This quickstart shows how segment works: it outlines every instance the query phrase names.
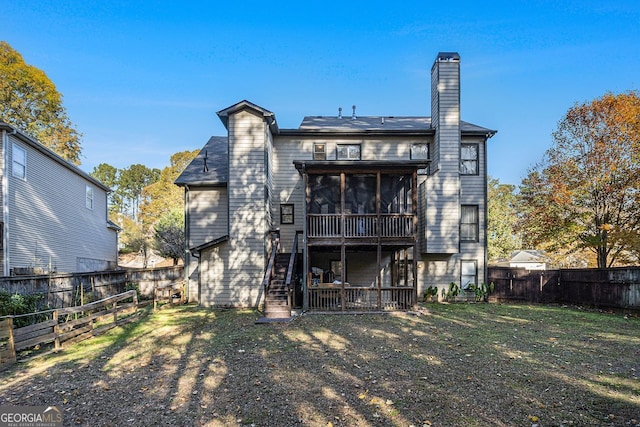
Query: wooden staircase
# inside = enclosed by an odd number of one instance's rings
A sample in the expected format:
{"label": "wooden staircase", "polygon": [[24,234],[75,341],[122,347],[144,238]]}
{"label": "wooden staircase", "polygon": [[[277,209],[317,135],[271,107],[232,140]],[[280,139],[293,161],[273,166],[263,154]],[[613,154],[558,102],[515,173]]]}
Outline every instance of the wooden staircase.
{"label": "wooden staircase", "polygon": [[291,254],[285,253],[277,253],[275,260],[273,273],[265,294],[265,301],[264,314],[266,318],[287,318],[291,317],[291,307],[289,290],[286,284],[286,278],[289,261]]}

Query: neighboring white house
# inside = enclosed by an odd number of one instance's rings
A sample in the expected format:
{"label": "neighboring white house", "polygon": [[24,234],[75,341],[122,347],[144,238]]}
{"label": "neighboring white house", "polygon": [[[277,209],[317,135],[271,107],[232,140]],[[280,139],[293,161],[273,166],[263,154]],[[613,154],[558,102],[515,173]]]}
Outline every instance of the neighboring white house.
{"label": "neighboring white house", "polygon": [[81,272],[111,269],[117,267],[117,244],[119,227],[107,220],[107,195],[109,188],[65,160],[32,138],[10,125],[0,122],[1,141],[0,170],[2,216],[0,226],[0,256],[2,263],[2,275],[7,276],[20,272]]}
{"label": "neighboring white house", "polygon": [[[331,116],[307,116],[296,129],[280,129],[273,112],[245,100],[217,112],[229,134],[211,138],[175,183],[185,188],[186,240],[189,253],[186,263],[189,299],[208,306],[254,306],[266,295],[266,304],[297,305],[310,310],[354,310],[407,308],[413,305],[424,289],[432,285],[445,290],[452,281],[459,285],[486,282],[487,141],[495,131],[460,120],[460,56],[456,53],[439,53],[431,69],[431,99],[425,99],[425,112],[430,104],[432,116],[358,116],[355,107],[348,113]],[[275,274],[269,287],[262,286],[265,273],[270,266],[273,229],[279,229],[279,255],[273,263],[288,273],[288,260],[299,260],[293,275]],[[288,290],[280,284],[294,276],[292,304],[277,296]],[[297,241],[296,256],[288,257]]]}
{"label": "neighboring white house", "polygon": [[543,251],[535,250],[519,250],[513,252],[508,262],[510,268],[524,268],[528,270],[546,270],[547,268],[548,260]]}

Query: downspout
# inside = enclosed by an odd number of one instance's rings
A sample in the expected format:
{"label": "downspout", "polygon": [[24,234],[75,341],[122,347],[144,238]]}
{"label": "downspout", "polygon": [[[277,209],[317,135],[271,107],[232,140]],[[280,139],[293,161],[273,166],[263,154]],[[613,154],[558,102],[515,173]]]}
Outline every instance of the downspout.
{"label": "downspout", "polygon": [[484,282],[489,286],[488,279],[488,212],[488,166],[487,162],[488,140],[491,136],[485,136],[484,144],[484,151],[483,155],[484,159],[484,203],[484,252]]}
{"label": "downspout", "polygon": [[5,233],[2,237],[3,265],[3,276],[9,276],[10,270],[10,249],[8,244],[10,235],[9,218],[9,206],[8,202],[9,186],[9,178],[8,169],[9,162],[8,147],[9,135],[15,135],[18,131],[15,129],[8,133],[4,129],[2,132],[3,165],[4,177],[2,184],[2,221],[4,225],[4,230],[0,230],[0,233]]}
{"label": "downspout", "polygon": [[200,278],[199,280],[200,272],[200,257],[193,254],[189,251],[190,232],[189,203],[189,187],[185,183],[184,202],[184,207],[185,211],[184,214],[185,222],[184,226],[185,242],[185,259],[184,266],[185,294],[185,301],[189,303],[189,291],[190,285],[189,280],[190,256],[195,256],[198,260],[198,297],[200,292]]}

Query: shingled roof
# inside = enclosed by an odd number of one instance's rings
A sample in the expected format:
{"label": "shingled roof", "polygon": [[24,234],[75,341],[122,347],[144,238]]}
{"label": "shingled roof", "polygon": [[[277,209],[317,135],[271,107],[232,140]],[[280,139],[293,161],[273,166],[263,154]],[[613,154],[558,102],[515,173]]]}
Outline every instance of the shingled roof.
{"label": "shingled roof", "polygon": [[[369,116],[352,118],[348,116],[341,117],[333,116],[306,116],[303,120],[300,126],[296,131],[341,132],[352,132],[356,131],[373,132],[388,131],[392,132],[405,131],[412,131],[433,132],[431,125],[431,117],[421,116]],[[495,133],[495,131],[463,121],[460,121],[460,128],[462,133],[486,135]]]}
{"label": "shingled roof", "polygon": [[185,169],[176,180],[175,184],[180,186],[187,185],[218,185],[227,184],[229,172],[228,163],[228,137],[213,136],[209,140],[197,155]]}

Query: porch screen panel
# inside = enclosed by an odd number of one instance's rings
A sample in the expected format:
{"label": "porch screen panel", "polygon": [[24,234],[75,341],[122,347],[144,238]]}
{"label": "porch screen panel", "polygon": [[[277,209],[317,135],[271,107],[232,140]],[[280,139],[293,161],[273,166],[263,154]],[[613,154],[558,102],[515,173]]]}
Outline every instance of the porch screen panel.
{"label": "porch screen panel", "polygon": [[413,208],[412,204],[411,185],[412,177],[409,175],[381,175],[381,213],[412,213]]}
{"label": "porch screen panel", "polygon": [[331,214],[340,213],[340,175],[324,175],[309,175],[309,182],[310,193],[309,214]]}

